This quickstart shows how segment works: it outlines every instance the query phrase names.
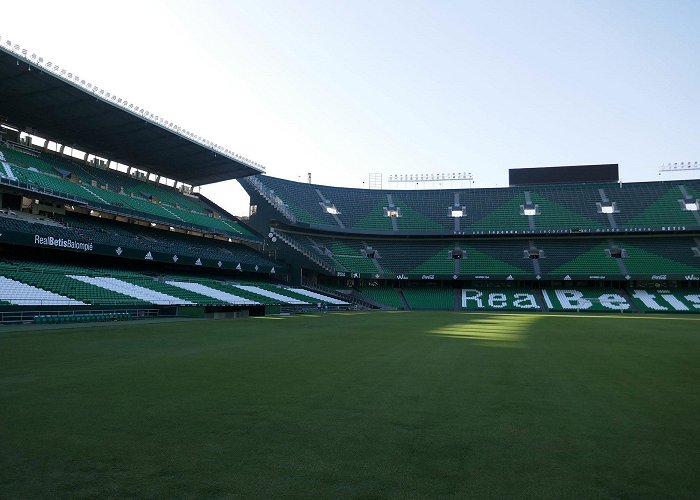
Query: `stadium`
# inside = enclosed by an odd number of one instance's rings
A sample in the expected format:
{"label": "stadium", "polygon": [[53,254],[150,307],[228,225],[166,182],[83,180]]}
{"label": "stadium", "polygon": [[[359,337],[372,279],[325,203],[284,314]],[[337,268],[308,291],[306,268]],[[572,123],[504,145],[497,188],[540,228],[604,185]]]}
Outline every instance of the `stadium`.
{"label": "stadium", "polygon": [[[0,444],[0,494],[3,498],[72,496],[279,497],[530,497],[693,498],[698,493],[698,322],[693,313],[700,313],[700,180],[624,182],[616,164],[511,169],[508,188],[368,189],[313,184],[269,176],[260,164],[201,138],[3,40],[0,49]],[[235,216],[199,192],[199,186],[236,179],[250,197],[249,217]]]}

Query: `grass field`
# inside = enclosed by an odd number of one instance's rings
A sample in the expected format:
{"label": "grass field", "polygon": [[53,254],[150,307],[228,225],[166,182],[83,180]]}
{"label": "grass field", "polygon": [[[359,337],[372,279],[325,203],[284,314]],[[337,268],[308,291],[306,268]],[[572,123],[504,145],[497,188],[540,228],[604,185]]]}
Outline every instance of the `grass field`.
{"label": "grass field", "polygon": [[9,333],[0,329],[0,498],[73,497],[361,497],[428,498],[451,497],[534,498],[698,498],[700,491],[700,321],[689,317],[570,316],[389,312],[159,324],[138,323],[106,327]]}

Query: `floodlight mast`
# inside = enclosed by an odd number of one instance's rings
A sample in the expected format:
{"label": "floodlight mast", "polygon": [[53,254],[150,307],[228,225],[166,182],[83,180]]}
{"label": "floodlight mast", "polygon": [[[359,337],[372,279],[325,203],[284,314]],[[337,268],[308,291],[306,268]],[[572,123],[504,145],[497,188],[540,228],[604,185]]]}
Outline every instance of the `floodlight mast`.
{"label": "floodlight mast", "polygon": [[676,172],[695,171],[700,170],[700,165],[697,161],[693,163],[691,162],[681,162],[662,164],[661,165],[658,170],[659,176],[664,172]]}
{"label": "floodlight mast", "polygon": [[391,183],[413,183],[417,184],[425,182],[431,183],[456,182],[469,182],[469,187],[471,188],[474,181],[474,178],[471,172],[456,172],[452,173],[403,174],[393,174],[388,176],[388,181]]}

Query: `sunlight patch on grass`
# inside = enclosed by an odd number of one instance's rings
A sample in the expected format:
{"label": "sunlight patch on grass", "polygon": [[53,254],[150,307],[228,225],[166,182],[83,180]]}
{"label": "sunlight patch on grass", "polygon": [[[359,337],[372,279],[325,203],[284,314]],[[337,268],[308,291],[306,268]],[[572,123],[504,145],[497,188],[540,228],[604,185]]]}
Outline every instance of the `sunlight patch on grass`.
{"label": "sunlight patch on grass", "polygon": [[495,342],[512,343],[511,347],[520,346],[524,336],[534,322],[538,320],[538,316],[530,315],[494,315],[482,318],[478,318],[467,322],[448,325],[428,331],[429,334],[444,337],[478,341],[481,345],[491,345]]}

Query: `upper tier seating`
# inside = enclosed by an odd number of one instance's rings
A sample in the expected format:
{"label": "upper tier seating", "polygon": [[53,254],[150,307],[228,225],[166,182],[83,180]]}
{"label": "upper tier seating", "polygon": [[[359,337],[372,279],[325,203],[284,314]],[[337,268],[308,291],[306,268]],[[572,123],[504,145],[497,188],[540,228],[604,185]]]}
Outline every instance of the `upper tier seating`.
{"label": "upper tier seating", "polygon": [[[212,215],[216,210],[208,206],[204,202],[184,194],[175,189],[165,186],[141,181],[114,170],[107,170],[80,164],[67,158],[52,154],[33,155],[4,146],[0,148],[15,178],[19,181],[55,194],[84,202],[96,208],[122,214],[139,216],[166,224],[197,228],[205,231],[254,240],[258,239],[255,235],[237,221]],[[0,168],[0,177],[7,177],[7,172]]]}
{"label": "upper tier seating", "polygon": [[[248,191],[259,193],[290,221],[338,232],[354,231],[363,233],[458,234],[463,233],[490,234],[513,231],[535,233],[548,231],[567,232],[633,231],[673,227],[700,228],[700,214],[686,210],[679,200],[700,198],[700,180],[666,182],[538,185],[505,188],[424,190],[378,190],[343,188],[300,183],[262,175],[240,181]],[[464,208],[463,216],[456,219],[451,215],[450,207]],[[398,210],[398,216],[392,220],[385,211]],[[612,213],[603,213],[603,206],[609,207]],[[326,207],[333,207],[337,213],[328,213]],[[533,210],[534,215],[528,215],[527,209]]]}

